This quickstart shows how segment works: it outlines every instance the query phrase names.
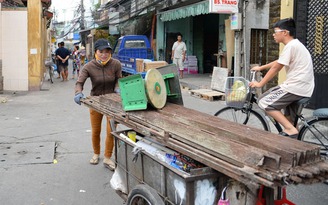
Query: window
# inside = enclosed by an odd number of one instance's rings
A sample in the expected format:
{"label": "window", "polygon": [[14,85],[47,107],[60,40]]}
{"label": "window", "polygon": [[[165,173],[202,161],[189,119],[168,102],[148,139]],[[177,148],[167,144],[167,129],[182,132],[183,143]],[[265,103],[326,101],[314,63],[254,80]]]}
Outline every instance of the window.
{"label": "window", "polygon": [[267,58],[268,54],[267,49],[267,30],[256,29],[252,29],[251,32],[251,39],[250,58],[250,64],[256,64],[263,65],[267,63]]}
{"label": "window", "polygon": [[119,50],[121,43],[121,39],[119,39],[115,47],[114,54],[117,54]]}
{"label": "window", "polygon": [[146,44],[144,40],[127,40],[125,43],[124,48],[146,48]]}

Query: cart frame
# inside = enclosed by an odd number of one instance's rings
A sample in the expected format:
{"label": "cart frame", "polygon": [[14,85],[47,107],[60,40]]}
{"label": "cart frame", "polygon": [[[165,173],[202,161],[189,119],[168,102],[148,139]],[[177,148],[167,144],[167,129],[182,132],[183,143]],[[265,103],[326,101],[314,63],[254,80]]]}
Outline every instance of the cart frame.
{"label": "cart frame", "polygon": [[[208,167],[193,170],[189,173],[179,170],[167,164],[144,150],[141,150],[136,156],[132,153],[132,149],[137,145],[134,143],[121,137],[120,134],[132,130],[125,130],[112,132],[115,139],[115,161],[117,168],[125,174],[122,177],[124,185],[127,189],[127,193],[117,192],[124,200],[128,201],[131,197],[131,192],[140,184],[145,185],[152,193],[156,192],[161,198],[165,204],[176,205],[194,205],[195,202],[197,182],[201,182],[203,180],[209,180],[209,182],[213,184],[213,187],[218,185],[219,178],[222,174]],[[217,193],[215,193],[215,201],[217,201],[218,197]],[[180,190],[177,190],[177,185],[181,185]]]}

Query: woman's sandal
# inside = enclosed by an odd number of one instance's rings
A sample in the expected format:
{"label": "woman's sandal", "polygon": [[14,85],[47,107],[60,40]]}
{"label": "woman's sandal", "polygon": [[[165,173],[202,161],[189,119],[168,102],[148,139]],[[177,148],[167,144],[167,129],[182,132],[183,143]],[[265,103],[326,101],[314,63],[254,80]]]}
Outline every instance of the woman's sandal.
{"label": "woman's sandal", "polygon": [[92,158],[90,160],[90,164],[91,164],[95,165],[99,163],[99,155],[95,154],[94,154]]}
{"label": "woman's sandal", "polygon": [[110,170],[110,171],[114,171],[115,169],[115,163],[109,158],[105,157],[103,161],[104,166]]}
{"label": "woman's sandal", "polygon": [[293,139],[297,139],[298,138],[298,134],[296,134],[290,135],[285,132],[283,132],[283,131],[278,134],[281,136],[283,136],[288,137]]}

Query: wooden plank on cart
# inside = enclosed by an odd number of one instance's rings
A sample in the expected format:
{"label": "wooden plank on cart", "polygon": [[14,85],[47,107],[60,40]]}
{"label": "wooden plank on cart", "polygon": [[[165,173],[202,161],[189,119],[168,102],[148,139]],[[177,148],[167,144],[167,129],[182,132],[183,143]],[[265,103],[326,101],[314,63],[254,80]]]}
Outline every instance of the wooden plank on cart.
{"label": "wooden plank on cart", "polygon": [[[306,163],[317,160],[321,157],[316,155],[318,150],[313,150],[309,151],[300,141],[290,140],[281,140],[281,137],[277,135],[268,133],[264,131],[265,134],[260,141],[258,136],[262,137],[263,133],[259,133],[260,131],[254,128],[243,125],[236,126],[236,124],[221,120],[214,116],[209,116],[205,117],[205,115],[194,110],[188,110],[188,117],[183,117],[186,110],[180,109],[180,106],[175,105],[171,104],[169,109],[165,109],[161,110],[161,112],[173,117],[179,116],[179,122],[184,124],[188,124],[193,127],[202,130],[219,135],[223,131],[236,133],[236,135],[220,135],[220,137],[227,137],[228,139],[251,145],[255,147],[262,148],[275,153],[279,153],[282,157],[282,162],[289,164],[292,166],[301,165],[302,163]],[[298,153],[292,159],[290,154],[294,151]]]}
{"label": "wooden plank on cart", "polygon": [[120,96],[116,94],[110,94],[102,96],[95,96],[82,100],[85,105],[98,111],[129,127],[162,143],[166,146],[197,160],[214,169],[251,187],[259,183],[272,188],[283,185],[284,181],[299,183],[312,183],[317,181],[321,181],[328,178],[327,162],[320,158],[320,148],[316,146],[299,141],[283,137],[243,125],[232,123],[207,114],[203,113],[177,105],[169,103],[161,110],[148,110],[127,112],[123,111]]}

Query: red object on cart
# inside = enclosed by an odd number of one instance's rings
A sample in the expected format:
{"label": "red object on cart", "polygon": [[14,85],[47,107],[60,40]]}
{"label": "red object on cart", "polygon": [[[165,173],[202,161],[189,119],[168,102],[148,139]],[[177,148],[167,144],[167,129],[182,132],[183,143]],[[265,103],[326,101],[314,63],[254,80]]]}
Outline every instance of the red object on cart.
{"label": "red object on cart", "polygon": [[266,203],[266,202],[262,195],[263,195],[264,186],[262,184],[259,190],[258,199],[257,197],[256,205],[265,205]]}
{"label": "red object on cart", "polygon": [[225,187],[222,192],[221,195],[221,196],[218,202],[218,205],[230,205],[229,199],[226,198],[226,191],[227,187]]}
{"label": "red object on cart", "polygon": [[274,205],[297,205],[287,199],[286,194],[286,187],[282,187],[282,198],[280,200],[276,200],[274,201]]}

